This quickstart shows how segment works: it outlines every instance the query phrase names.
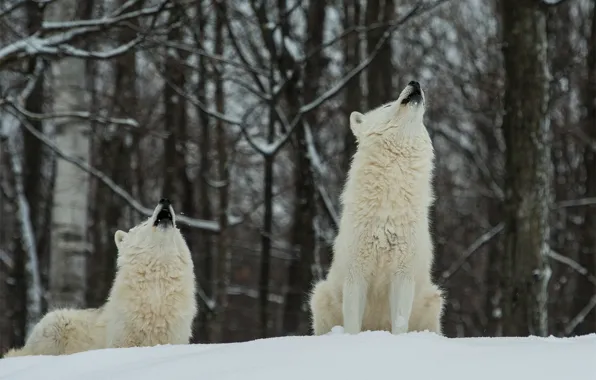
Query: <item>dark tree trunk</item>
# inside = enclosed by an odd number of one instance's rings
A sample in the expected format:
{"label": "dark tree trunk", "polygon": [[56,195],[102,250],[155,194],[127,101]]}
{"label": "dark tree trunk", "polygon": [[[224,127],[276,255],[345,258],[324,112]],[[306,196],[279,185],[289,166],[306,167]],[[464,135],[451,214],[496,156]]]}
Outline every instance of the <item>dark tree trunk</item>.
{"label": "dark tree trunk", "polygon": [[[355,111],[362,112],[362,95],[361,76],[357,75],[349,81],[346,87],[345,96],[345,119],[349,124],[349,117],[350,113]],[[360,63],[361,39],[359,32],[355,31],[350,34],[345,40],[344,46],[345,64],[345,71],[346,73],[355,68]],[[346,175],[349,169],[352,157],[356,150],[356,141],[349,125],[345,125],[344,150],[344,155],[342,165],[343,174]],[[360,25],[361,7],[359,2],[344,2],[344,30]]]}
{"label": "dark tree trunk", "polygon": [[[41,187],[42,171],[42,164],[44,157],[41,141],[22,128],[23,148],[23,160],[22,165],[24,190],[29,206],[29,216],[34,230],[37,246],[39,246],[41,234],[40,222],[42,199]],[[25,338],[26,328],[27,304],[26,300],[28,283],[25,272],[26,254],[21,243],[23,239],[17,239],[15,243],[15,258],[12,276],[14,280],[15,291],[10,293],[14,300],[9,304],[13,305],[14,337],[14,343],[22,344]],[[39,79],[29,96],[25,101],[25,108],[30,112],[39,114],[43,112],[44,86],[44,79]],[[32,35],[38,31],[41,25],[43,15],[37,3],[31,1],[26,4],[27,24],[28,33]],[[27,67],[29,74],[33,74],[37,63],[41,57],[33,57],[28,60]],[[37,131],[42,131],[43,125],[40,120],[30,119],[30,123]],[[42,264],[48,265],[48,258],[46,253],[45,257],[39,256],[40,273]],[[38,253],[49,252],[46,250],[39,250]]]}
{"label": "dark tree trunk", "polygon": [[[273,168],[275,155],[265,155],[264,160],[264,205],[263,226],[261,236],[261,260],[259,280],[260,323],[261,338],[266,338],[268,335],[268,317],[270,262],[271,254],[273,215]],[[273,101],[269,108],[269,118],[267,134],[267,139],[268,143],[272,143],[275,135],[275,105]],[[273,70],[271,71],[270,81],[274,81]],[[271,83],[271,88],[273,88],[274,83]]]}
{"label": "dark tree trunk", "polygon": [[540,1],[528,0],[502,0],[501,5],[505,82],[503,130],[506,146],[505,207],[505,253],[502,272],[503,310],[503,333],[507,336],[547,335],[547,289],[550,273],[547,256],[549,248],[549,225],[548,220],[551,195],[550,127],[547,119],[548,91],[547,50],[545,15]]}
{"label": "dark tree trunk", "polygon": [[[93,212],[93,225],[90,231],[93,235],[94,251],[87,263],[88,273],[87,301],[89,307],[97,307],[104,303],[111,287],[116,269],[117,251],[112,238],[118,228],[127,228],[122,224],[125,207],[125,203],[109,188],[101,183],[96,183],[95,208]],[[102,131],[99,136],[99,147],[96,151],[95,161],[100,169],[105,173],[109,173],[110,177],[115,183],[128,191],[132,189],[130,178],[132,173],[132,166],[125,164],[131,162],[132,146],[126,143],[128,133],[123,128],[114,133],[106,132],[104,128],[98,130]],[[136,78],[137,73],[135,55],[131,52],[118,57],[114,61],[114,98],[111,105],[113,114],[117,117],[126,118],[135,118],[137,109]],[[118,41],[124,44],[134,39],[136,35],[133,29],[123,28],[118,32]],[[136,9],[140,9],[141,3],[135,5]],[[126,1],[121,1],[121,6]],[[90,8],[85,12],[91,12]]]}
{"label": "dark tree trunk", "polygon": [[[185,99],[177,92],[184,88],[185,82],[185,72],[184,67],[181,63],[185,58],[178,49],[166,48],[167,52],[165,57],[164,74],[169,83],[165,83],[163,95],[165,131],[169,134],[164,142],[164,167],[162,191],[162,195],[172,199],[174,205],[179,204],[178,208],[183,208],[179,199],[183,196],[178,179],[187,183],[187,176],[184,170],[185,162],[182,146],[184,139],[183,135],[186,129],[186,114]],[[175,25],[170,28],[167,35],[168,41],[175,44],[181,43],[182,35],[180,13],[185,11],[177,6],[170,15],[170,24]]]}
{"label": "dark tree trunk", "polygon": [[[199,145],[200,152],[199,175],[197,187],[200,217],[206,220],[212,220],[213,216],[210,193],[208,182],[211,166],[211,127],[208,114],[197,106],[197,112],[201,130]],[[199,284],[208,297],[213,297],[213,252],[210,233],[200,231],[198,235],[198,247],[193,252],[193,259],[195,263],[195,274]],[[199,304],[199,312],[195,322],[196,340],[208,341],[209,311],[206,304],[202,300]],[[201,53],[198,57],[199,74],[197,96],[199,102],[207,108],[207,63],[205,58]],[[198,26],[197,44],[204,49],[206,16],[203,9],[203,0],[198,0],[196,6],[197,10]]]}
{"label": "dark tree trunk", "polygon": [[[228,184],[229,178],[227,142],[226,124],[218,119],[216,123],[216,145],[218,161],[218,193],[219,203],[218,220],[220,228],[217,244],[217,256],[215,262],[215,293],[216,304],[215,323],[213,327],[213,342],[222,342],[224,338],[224,330],[226,318],[226,310],[228,303],[228,293],[230,269],[230,255],[228,243],[228,222],[229,188]],[[227,6],[226,1],[220,1],[216,17],[214,51],[217,56],[222,56],[224,49],[224,33],[227,14]],[[216,110],[220,113],[225,113],[225,99],[222,67],[216,68],[215,101]]]}
{"label": "dark tree trunk", "polygon": [[[296,132],[295,169],[295,179],[296,187],[292,237],[292,247],[296,254],[295,258],[290,263],[288,283],[288,290],[285,303],[283,325],[285,334],[306,335],[310,329],[308,309],[306,306],[307,296],[311,286],[313,277],[312,268],[314,261],[314,252],[316,244],[316,234],[314,228],[317,201],[314,175],[309,157],[308,145],[305,127],[299,127]],[[307,52],[314,52],[322,44],[325,19],[326,1],[309,2],[306,49]],[[304,82],[304,103],[308,103],[316,99],[321,77],[325,64],[323,55],[319,51],[307,61],[304,71],[304,77],[309,80]],[[317,125],[316,113],[312,112],[305,116],[306,126],[311,128]],[[292,98],[297,91],[290,88],[297,83],[297,77],[288,88],[288,99],[290,104],[295,103]]]}
{"label": "dark tree trunk", "polygon": [[[368,105],[368,109],[371,109],[396,98],[396,94],[393,93],[392,74],[394,70],[392,62],[392,54],[391,39],[388,39],[366,71],[368,95],[367,94]],[[378,23],[386,23],[395,17],[395,7],[394,0],[368,0],[366,8],[365,17],[366,26],[369,27]],[[385,32],[387,28],[375,28],[367,32],[367,54],[371,55]]]}
{"label": "dark tree trunk", "polygon": [[[596,142],[596,2],[593,1],[591,21],[591,32],[588,38],[587,77],[583,90],[585,111],[584,124],[584,131],[590,142]],[[583,242],[579,255],[579,264],[588,269],[589,273],[596,275],[596,205],[586,206],[583,230]],[[585,198],[596,198],[596,152],[593,145],[587,144],[584,155],[584,165],[586,173],[585,182]],[[574,316],[579,315],[595,294],[595,287],[583,276],[579,276],[576,294],[574,298]],[[596,309],[593,308],[584,318],[583,322],[579,324],[575,330],[575,334],[582,335],[596,332]]]}

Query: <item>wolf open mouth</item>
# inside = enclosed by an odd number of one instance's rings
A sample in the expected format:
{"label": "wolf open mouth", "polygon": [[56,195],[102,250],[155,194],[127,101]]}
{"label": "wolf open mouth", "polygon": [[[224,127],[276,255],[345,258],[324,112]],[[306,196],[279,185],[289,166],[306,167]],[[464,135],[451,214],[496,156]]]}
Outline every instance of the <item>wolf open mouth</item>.
{"label": "wolf open mouth", "polygon": [[412,81],[407,85],[412,89],[411,91],[406,98],[404,98],[401,102],[401,104],[405,105],[410,103],[414,103],[418,104],[419,103],[423,100],[421,88],[418,82],[414,81]]}
{"label": "wolf open mouth", "polygon": [[154,226],[170,226],[173,224],[173,220],[172,215],[169,209],[169,206],[164,205],[160,211],[157,215],[155,219]]}

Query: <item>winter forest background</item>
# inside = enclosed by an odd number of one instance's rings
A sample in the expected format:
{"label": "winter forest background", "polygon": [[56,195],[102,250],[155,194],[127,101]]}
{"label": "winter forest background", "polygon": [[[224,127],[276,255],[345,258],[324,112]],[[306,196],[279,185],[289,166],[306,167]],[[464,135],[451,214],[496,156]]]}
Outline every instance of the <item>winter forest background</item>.
{"label": "winter forest background", "polygon": [[592,0],[562,0],[557,3],[535,0],[387,0],[349,1],[251,0],[227,1],[175,0],[5,0],[0,4],[0,352],[22,343],[29,328],[49,309],[61,306],[96,307],[104,302],[113,278],[117,251],[112,237],[117,229],[126,230],[148,216],[162,195],[172,200],[193,255],[198,280],[200,311],[195,323],[195,342],[227,342],[296,334],[309,334],[309,312],[304,303],[313,281],[326,275],[340,209],[339,196],[355,143],[347,124],[350,111],[364,111],[396,98],[408,81],[419,80],[427,96],[426,123],[436,150],[435,188],[437,199],[432,215],[436,252],[435,277],[449,294],[443,322],[445,334],[451,337],[530,335],[569,336],[596,332],[596,2]]}

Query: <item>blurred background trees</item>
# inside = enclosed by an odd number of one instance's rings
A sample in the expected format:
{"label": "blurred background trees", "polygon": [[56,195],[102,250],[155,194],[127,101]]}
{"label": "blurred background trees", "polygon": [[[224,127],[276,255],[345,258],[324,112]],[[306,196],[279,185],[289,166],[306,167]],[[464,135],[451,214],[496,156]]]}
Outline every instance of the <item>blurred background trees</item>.
{"label": "blurred background trees", "polygon": [[449,294],[443,326],[447,336],[555,335],[566,336],[596,332],[596,7],[592,0],[568,0],[553,4],[530,0],[371,0],[365,1],[249,0],[245,1],[157,0],[6,0],[0,8],[0,352],[23,341],[31,325],[48,309],[60,306],[95,307],[105,301],[114,275],[116,252],[112,235],[145,219],[161,195],[171,198],[194,256],[200,311],[195,323],[195,342],[226,342],[295,334],[309,334],[309,313],[305,305],[312,282],[326,275],[340,211],[338,199],[355,144],[347,124],[350,111],[365,111],[395,99],[409,80],[420,80],[428,100],[426,120],[436,151],[436,203],[431,212],[436,250],[435,277]]}

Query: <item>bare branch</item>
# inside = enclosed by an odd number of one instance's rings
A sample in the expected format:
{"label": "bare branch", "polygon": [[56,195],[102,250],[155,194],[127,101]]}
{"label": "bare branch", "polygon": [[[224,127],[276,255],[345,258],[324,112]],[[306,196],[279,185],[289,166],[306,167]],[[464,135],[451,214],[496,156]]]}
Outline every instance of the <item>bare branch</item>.
{"label": "bare branch", "polygon": [[96,19],[70,21],[48,22],[47,21],[42,24],[42,30],[44,33],[51,32],[60,32],[77,28],[99,27],[104,28],[142,17],[155,15],[174,6],[173,5],[170,0],[163,0],[159,5],[130,12],[116,16],[109,16]]}
{"label": "bare branch", "polygon": [[574,270],[578,273],[586,277],[589,282],[596,286],[596,277],[590,273],[588,269],[582,266],[571,258],[564,256],[551,249],[550,248],[547,255],[551,258],[561,263],[565,264]]}
{"label": "bare branch", "polygon": [[332,224],[334,229],[339,228],[339,214],[335,209],[326,188],[322,184],[322,179],[326,177],[323,172],[320,157],[316,148],[312,131],[309,125],[306,122],[304,126],[305,130],[306,141],[308,152],[308,158],[312,169],[317,175],[315,182],[317,188],[325,209]]}
{"label": "bare branch", "polygon": [[[379,40],[372,52],[357,66],[349,72],[337,83],[310,103],[302,106],[299,111],[299,115],[303,115],[317,108],[326,101],[338,94],[350,81],[354,77],[368,67],[384,46],[387,41],[398,28],[403,25],[416,16],[436,8],[450,0],[440,0],[433,4],[426,5],[422,2],[418,2],[408,13],[399,20],[392,23]],[[297,62],[296,57],[293,57],[294,61]]]}
{"label": "bare branch", "polygon": [[17,9],[25,5],[28,1],[29,0],[21,0],[8,5],[5,9],[0,9],[0,18],[5,16],[11,13]]}
{"label": "bare branch", "polygon": [[580,198],[582,199],[569,200],[557,202],[555,205],[555,208],[560,209],[560,208],[575,207],[585,206],[596,205],[596,198]]}
{"label": "bare branch", "polygon": [[475,252],[480,248],[503,230],[505,225],[503,221],[494,227],[490,230],[479,237],[470,245],[453,265],[448,269],[442,273],[441,277],[443,283],[446,283],[463,265],[472,255]]}
{"label": "bare branch", "polygon": [[165,0],[160,5],[132,12],[116,17],[105,17],[97,19],[66,22],[44,22],[39,32],[0,49],[0,65],[9,62],[40,54],[49,55],[64,55],[83,58],[105,59],[114,57],[125,53],[140,42],[144,36],[139,36],[128,43],[106,52],[91,52],[76,48],[70,45],[76,39],[86,35],[100,31],[128,20],[144,16],[149,16],[158,14],[168,6],[171,0]]}
{"label": "bare branch", "polygon": [[569,0],[548,1],[550,0],[540,0],[541,7],[545,10],[551,9],[564,4],[564,3],[568,1]]}
{"label": "bare branch", "polygon": [[0,248],[0,262],[1,262],[5,265],[7,269],[12,270],[14,267],[14,262],[11,256],[4,250]]}
{"label": "bare branch", "polygon": [[118,118],[104,117],[99,115],[95,115],[89,112],[79,111],[63,112],[47,113],[41,114],[30,112],[15,103],[7,102],[9,104],[29,119],[42,120],[68,118],[82,119],[104,124],[120,125],[129,127],[138,128],[139,124],[136,120],[128,118]]}
{"label": "bare branch", "polygon": [[565,328],[565,334],[570,335],[577,326],[582,323],[585,318],[596,306],[596,294],[590,300],[586,306],[573,318]]}
{"label": "bare branch", "polygon": [[[134,209],[138,212],[148,217],[153,214],[153,210],[142,205],[127,192],[115,183],[106,175],[100,171],[92,167],[85,162],[77,158],[68,156],[63,152],[50,140],[42,133],[31,126],[28,120],[21,120],[23,126],[33,135],[41,141],[53,151],[59,157],[73,164],[98,179],[120,197]],[[175,219],[182,224],[195,228],[218,234],[220,230],[218,222],[192,218],[182,215],[180,215]],[[236,225],[242,222],[242,219],[237,217],[229,217],[229,225]],[[17,117],[21,114],[16,114]]]}
{"label": "bare branch", "polygon": [[139,36],[134,39],[122,45],[110,50],[98,52],[87,51],[87,50],[76,48],[68,44],[63,44],[56,47],[45,47],[41,46],[37,52],[38,54],[49,55],[56,55],[87,59],[105,60],[117,57],[125,54],[140,43],[144,38],[143,36]]}

